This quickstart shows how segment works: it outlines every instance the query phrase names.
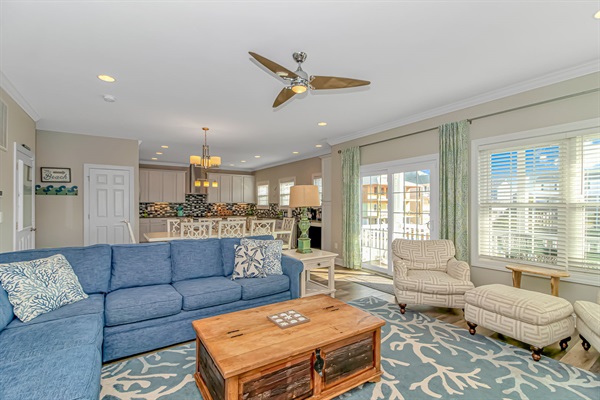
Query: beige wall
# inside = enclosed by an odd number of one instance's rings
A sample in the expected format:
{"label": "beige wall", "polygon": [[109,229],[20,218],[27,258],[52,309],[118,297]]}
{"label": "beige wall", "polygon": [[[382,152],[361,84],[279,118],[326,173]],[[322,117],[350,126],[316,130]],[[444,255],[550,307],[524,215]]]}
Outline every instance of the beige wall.
{"label": "beige wall", "polygon": [[279,203],[279,179],[295,177],[295,181],[297,185],[307,185],[312,184],[312,175],[321,173],[321,159],[316,157],[261,170],[255,172],[255,179],[256,183],[269,181],[269,203]]}
{"label": "beige wall", "polygon": [[[337,145],[332,147],[332,243],[341,252],[342,235],[341,224],[341,160],[338,151],[349,147],[364,145],[384,139],[433,128],[427,132],[361,148],[361,165],[438,153],[438,137],[437,126],[444,123],[472,118],[572,94],[600,87],[600,74],[596,73],[461,110]],[[600,93],[591,93],[476,120],[470,126],[471,140],[600,117]],[[595,300],[597,287],[563,282],[560,290],[561,296],[573,301],[577,299]],[[511,284],[509,272],[494,271],[474,266],[472,279],[477,286],[496,282]],[[522,286],[549,293],[549,283],[547,279],[526,277]]]}
{"label": "beige wall", "polygon": [[[138,169],[139,159],[138,142],[134,140],[109,138],[86,135],[44,131],[38,131],[36,140],[38,151],[36,156],[37,160],[36,183],[40,185],[39,167],[66,167],[71,168],[72,181],[69,185],[76,185],[79,189],[79,196],[36,196],[36,210],[37,228],[36,247],[82,246],[84,234],[84,164],[115,165],[133,167],[135,187],[134,192],[135,206],[137,207],[139,195],[139,184]],[[138,213],[136,208],[134,212],[135,218],[131,223],[137,238],[138,232]]]}
{"label": "beige wall", "polygon": [[0,89],[0,97],[7,106],[7,151],[0,150],[0,190],[3,194],[0,198],[0,210],[3,214],[3,219],[0,225],[0,252],[9,251],[13,249],[14,224],[13,221],[14,171],[14,142],[27,145],[35,154],[36,143],[35,142],[35,122],[25,112],[4,90]]}

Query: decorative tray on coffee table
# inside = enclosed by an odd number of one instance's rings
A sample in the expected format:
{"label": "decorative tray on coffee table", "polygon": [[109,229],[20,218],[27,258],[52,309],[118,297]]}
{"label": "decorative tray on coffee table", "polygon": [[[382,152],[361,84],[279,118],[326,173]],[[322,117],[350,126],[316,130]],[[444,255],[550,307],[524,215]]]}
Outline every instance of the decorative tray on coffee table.
{"label": "decorative tray on coffee table", "polygon": [[310,319],[302,314],[294,310],[290,310],[274,314],[267,316],[267,318],[275,324],[282,329],[285,329],[302,324],[310,321]]}

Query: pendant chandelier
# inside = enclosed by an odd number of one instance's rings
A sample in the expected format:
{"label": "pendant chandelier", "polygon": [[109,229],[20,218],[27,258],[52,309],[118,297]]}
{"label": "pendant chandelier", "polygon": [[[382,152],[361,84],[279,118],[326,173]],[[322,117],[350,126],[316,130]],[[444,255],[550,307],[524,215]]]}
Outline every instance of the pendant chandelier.
{"label": "pendant chandelier", "polygon": [[202,156],[198,156],[194,155],[190,156],[190,164],[206,169],[214,167],[219,167],[221,164],[221,157],[217,156],[210,156],[209,150],[209,146],[207,144],[207,131],[210,129],[207,127],[203,127],[202,129],[204,132],[204,143],[202,147]]}

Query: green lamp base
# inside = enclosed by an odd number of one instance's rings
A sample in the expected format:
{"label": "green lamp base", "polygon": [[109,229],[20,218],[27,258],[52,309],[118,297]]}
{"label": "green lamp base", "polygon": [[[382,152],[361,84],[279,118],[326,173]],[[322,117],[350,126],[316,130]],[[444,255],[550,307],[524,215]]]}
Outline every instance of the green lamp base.
{"label": "green lamp base", "polygon": [[296,252],[301,253],[312,253],[311,245],[310,241],[311,242],[310,238],[299,238],[298,240],[298,244]]}

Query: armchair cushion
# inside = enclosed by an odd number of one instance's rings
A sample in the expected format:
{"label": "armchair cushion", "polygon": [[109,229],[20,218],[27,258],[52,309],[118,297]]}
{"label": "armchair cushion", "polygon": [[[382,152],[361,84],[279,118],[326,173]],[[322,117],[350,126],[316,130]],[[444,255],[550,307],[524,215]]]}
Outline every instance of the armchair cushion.
{"label": "armchair cushion", "polygon": [[397,239],[393,241],[392,248],[393,254],[395,258],[399,258],[407,261],[407,266],[409,269],[432,270],[440,270],[445,271],[447,268],[447,264],[450,259],[454,258],[455,250],[453,243],[448,240],[409,240]]}
{"label": "armchair cushion", "polygon": [[463,294],[467,291],[475,287],[470,281],[459,280],[454,278],[442,271],[418,270],[408,270],[407,280],[395,280],[395,287],[401,290],[416,292],[435,294],[443,294],[447,295],[456,294]]}

